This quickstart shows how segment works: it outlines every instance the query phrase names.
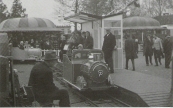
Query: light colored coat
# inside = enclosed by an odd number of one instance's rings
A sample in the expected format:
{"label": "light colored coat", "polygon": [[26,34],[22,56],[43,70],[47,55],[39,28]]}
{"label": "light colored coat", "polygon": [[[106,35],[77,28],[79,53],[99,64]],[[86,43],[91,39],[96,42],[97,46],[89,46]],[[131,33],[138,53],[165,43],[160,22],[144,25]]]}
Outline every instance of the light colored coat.
{"label": "light colored coat", "polygon": [[157,37],[156,39],[153,39],[154,45],[153,43],[153,48],[155,48],[157,50],[162,50],[163,48],[162,44],[161,39]]}

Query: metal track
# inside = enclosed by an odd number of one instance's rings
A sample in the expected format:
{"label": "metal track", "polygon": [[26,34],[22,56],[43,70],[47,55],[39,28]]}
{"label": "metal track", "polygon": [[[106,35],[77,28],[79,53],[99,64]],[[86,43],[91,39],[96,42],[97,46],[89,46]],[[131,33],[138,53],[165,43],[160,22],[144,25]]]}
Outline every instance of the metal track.
{"label": "metal track", "polygon": [[[88,93],[81,92],[77,90],[76,90],[72,87],[71,87],[63,81],[62,77],[56,77],[56,74],[54,78],[59,81],[62,85],[65,85],[66,89],[67,87],[69,91],[73,94],[77,95],[77,97],[78,97],[82,100],[84,100],[77,103],[83,102],[88,103],[89,103],[90,106],[97,107],[116,107],[114,106],[119,107],[131,107],[130,105],[124,102],[123,102],[115,97],[111,96],[108,92],[107,94],[106,91],[98,91],[98,95],[99,93],[103,95],[103,99],[102,97],[97,97],[99,98],[93,101],[91,98],[92,96],[90,97],[86,94]],[[108,100],[104,100],[104,96],[105,96],[109,99]],[[97,98],[96,96],[95,98]]]}
{"label": "metal track", "polygon": [[132,107],[132,106],[120,100],[115,97],[114,97],[107,93],[104,94],[111,98],[114,102],[118,102],[124,106],[127,107]]}

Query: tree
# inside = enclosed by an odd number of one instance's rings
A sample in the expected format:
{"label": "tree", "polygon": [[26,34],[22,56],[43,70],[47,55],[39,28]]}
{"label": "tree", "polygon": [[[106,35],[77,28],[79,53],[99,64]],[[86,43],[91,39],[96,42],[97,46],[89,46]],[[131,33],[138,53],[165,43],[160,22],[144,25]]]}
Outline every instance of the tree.
{"label": "tree", "polygon": [[160,16],[161,16],[166,9],[167,6],[172,5],[170,3],[172,2],[169,0],[143,0],[143,10],[144,10],[146,15],[151,17]]}
{"label": "tree", "polygon": [[[63,8],[67,8],[67,7],[71,9],[75,10],[75,2],[78,1],[78,6],[77,10],[80,11],[96,15],[105,15],[117,13],[117,12],[122,11],[123,8],[128,4],[134,1],[135,0],[54,0],[61,4],[63,4]],[[136,4],[136,2],[133,3],[135,3],[135,7],[139,7],[139,4]],[[63,9],[59,9],[57,10],[61,10]],[[64,9],[67,10],[69,9]],[[139,9],[137,10],[139,11]],[[141,12],[137,12],[139,13]],[[134,11],[134,8],[133,9]]]}
{"label": "tree", "polygon": [[11,18],[24,17],[27,15],[25,13],[26,9],[22,7],[22,2],[21,4],[20,0],[14,0],[13,5],[11,9]]}
{"label": "tree", "polygon": [[7,7],[1,0],[0,2],[0,24],[4,19],[5,21],[8,17],[8,12]]}

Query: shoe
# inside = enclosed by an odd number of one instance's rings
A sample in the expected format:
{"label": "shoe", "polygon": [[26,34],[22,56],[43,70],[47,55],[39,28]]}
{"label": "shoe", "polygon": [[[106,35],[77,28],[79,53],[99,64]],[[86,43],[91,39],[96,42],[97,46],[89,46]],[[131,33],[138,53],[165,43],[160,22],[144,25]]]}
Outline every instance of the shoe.
{"label": "shoe", "polygon": [[124,68],[127,70],[128,70],[128,68]]}
{"label": "shoe", "polygon": [[149,64],[154,65],[152,63]]}
{"label": "shoe", "polygon": [[149,64],[146,64],[146,66],[149,66]]}
{"label": "shoe", "polygon": [[154,65],[157,66],[159,65]]}
{"label": "shoe", "polygon": [[162,65],[161,61],[160,64],[161,65]]}
{"label": "shoe", "polygon": [[131,70],[134,71],[135,71],[135,69]]}

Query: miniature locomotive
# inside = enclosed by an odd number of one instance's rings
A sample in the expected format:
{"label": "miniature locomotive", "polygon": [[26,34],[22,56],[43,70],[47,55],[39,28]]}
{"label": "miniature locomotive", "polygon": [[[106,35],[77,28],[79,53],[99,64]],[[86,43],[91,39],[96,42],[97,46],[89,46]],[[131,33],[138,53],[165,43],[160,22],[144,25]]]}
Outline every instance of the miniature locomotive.
{"label": "miniature locomotive", "polygon": [[64,64],[63,71],[63,78],[65,82],[66,82],[73,87],[81,91],[86,90],[104,90],[110,88],[111,86],[109,83],[108,79],[109,75],[109,70],[107,65],[104,61],[103,56],[103,52],[100,50],[96,49],[88,50],[90,49],[86,49],[82,50],[73,50],[71,55],[69,56],[65,54],[63,56],[63,66]]}

